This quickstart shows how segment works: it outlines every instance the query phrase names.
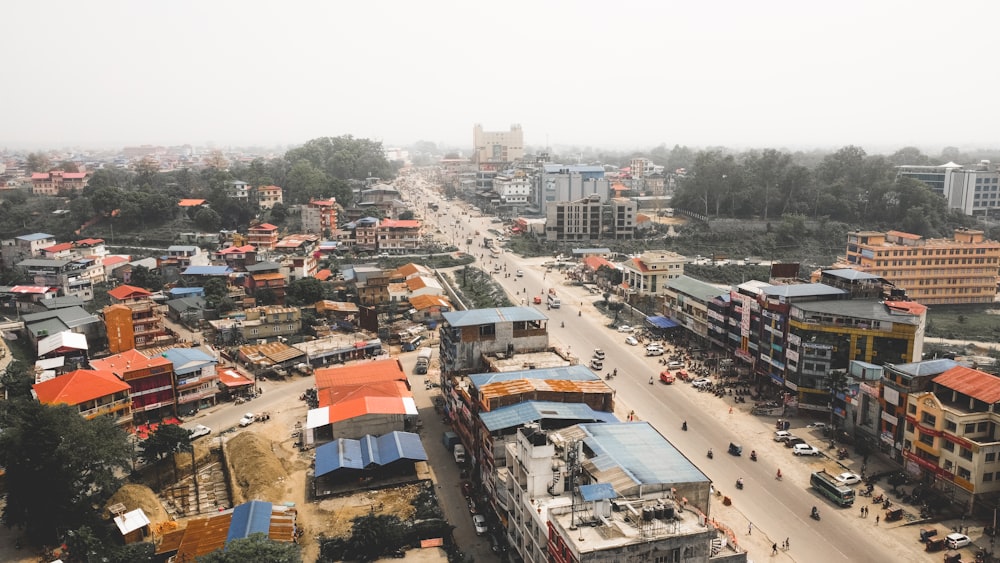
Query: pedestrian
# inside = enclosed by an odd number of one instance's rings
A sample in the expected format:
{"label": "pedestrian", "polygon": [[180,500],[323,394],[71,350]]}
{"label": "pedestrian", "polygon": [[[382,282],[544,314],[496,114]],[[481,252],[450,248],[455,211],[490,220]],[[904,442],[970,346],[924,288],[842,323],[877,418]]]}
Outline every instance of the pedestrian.
{"label": "pedestrian", "polygon": [[785,541],[784,542],[784,549],[786,550],[790,549],[790,543],[789,538],[786,537]]}
{"label": "pedestrian", "polygon": [[865,508],[863,505],[860,509],[860,513],[861,517],[864,517],[865,515]]}
{"label": "pedestrian", "polygon": [[752,523],[748,524],[748,535],[751,535],[752,531]]}
{"label": "pedestrian", "polygon": [[772,546],[772,555],[776,555],[778,550],[778,547],[776,543],[773,543]]}
{"label": "pedestrian", "polygon": [[879,515],[877,515],[875,521],[875,525],[878,526],[879,520],[880,519]]}
{"label": "pedestrian", "polygon": [[733,408],[731,405],[729,408],[729,414],[733,414]]}

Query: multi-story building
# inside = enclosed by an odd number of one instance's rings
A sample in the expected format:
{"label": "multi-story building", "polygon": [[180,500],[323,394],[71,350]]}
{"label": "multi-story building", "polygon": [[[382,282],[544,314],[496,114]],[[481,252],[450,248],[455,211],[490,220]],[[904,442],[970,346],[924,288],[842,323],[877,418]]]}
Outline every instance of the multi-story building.
{"label": "multi-story building", "polygon": [[548,214],[548,206],[556,202],[575,201],[595,195],[599,196],[601,201],[607,201],[611,196],[611,182],[605,178],[605,171],[602,166],[584,165],[544,164],[541,169],[541,174],[536,175],[536,181],[533,204],[543,214]]}
{"label": "multi-story building", "polygon": [[279,234],[279,230],[277,226],[269,223],[265,223],[248,227],[247,243],[253,246],[259,251],[268,251],[273,249],[278,242]]}
{"label": "multi-story building", "polygon": [[635,238],[638,221],[638,203],[631,199],[619,197],[614,197],[609,200],[607,208],[607,212],[609,216],[606,238],[617,239],[631,239]]}
{"label": "multi-story building", "polygon": [[337,229],[337,206],[335,197],[321,200],[312,200],[306,205],[302,207],[301,216],[303,230],[308,233],[322,234],[332,232]]}
{"label": "multi-story building", "polygon": [[521,160],[524,156],[523,130],[520,125],[512,125],[509,131],[503,132],[485,131],[481,124],[475,124],[473,134],[473,160],[481,166],[485,164],[500,165]]}
{"label": "multi-story building", "polygon": [[377,244],[378,250],[391,253],[408,254],[419,250],[422,245],[422,223],[417,220],[392,220],[388,219],[380,222],[377,228]]}
{"label": "multi-story building", "polygon": [[728,291],[717,286],[683,275],[676,277],[669,277],[669,268],[661,278],[665,315],[705,343],[710,337],[710,327],[713,321],[713,317],[718,317],[718,312],[710,309],[710,304],[721,296],[726,295]]}
{"label": "multi-story building", "polygon": [[499,175],[494,178],[493,189],[496,194],[501,212],[510,215],[516,215],[522,212],[531,202],[531,183],[528,177],[523,174],[514,174],[512,175]]}
{"label": "multi-story building", "polygon": [[230,246],[212,253],[212,261],[219,264],[224,264],[228,266],[235,272],[239,272],[246,271],[246,267],[257,263],[257,254],[254,246],[248,244],[240,246]]}
{"label": "multi-story building", "polygon": [[257,199],[257,203],[260,208],[267,209],[271,209],[276,204],[283,204],[283,191],[281,187],[273,185],[269,185],[267,186],[261,186],[256,189]]}
{"label": "multi-story building", "polygon": [[262,306],[245,310],[245,318],[237,319],[224,319],[208,321],[217,337],[222,333],[235,331],[240,339],[245,342],[252,342],[260,340],[289,336],[298,333],[301,329],[301,310],[297,307]]}
{"label": "multi-story building", "polygon": [[136,424],[145,424],[161,420],[167,417],[176,416],[176,394],[173,365],[170,361],[159,355],[148,357],[134,349],[98,360],[90,360],[91,369],[111,372],[128,384],[130,388],[129,395],[132,402],[132,411]]}
{"label": "multi-story building", "polygon": [[548,349],[547,317],[540,311],[532,307],[507,307],[503,308],[456,311],[441,314],[444,319],[440,329],[440,357],[442,374],[456,374],[482,371],[484,364],[483,357],[488,354],[538,351]]}
{"label": "multi-story building", "polygon": [[12,267],[19,262],[30,258],[41,257],[41,252],[43,248],[51,247],[56,244],[56,240],[54,236],[46,233],[33,233],[2,241],[2,252],[4,267]]}
{"label": "multi-story building", "polygon": [[603,227],[603,206],[600,196],[592,195],[579,200],[558,202],[546,207],[546,218],[545,229],[546,239],[550,241],[589,241],[601,238]]}
{"label": "multi-story building", "polygon": [[85,172],[66,172],[57,170],[46,173],[33,173],[31,177],[32,185],[32,192],[34,195],[55,196],[64,192],[75,191],[79,191],[86,187],[87,183],[87,176]]}
{"label": "multi-story building", "polygon": [[246,267],[247,275],[243,277],[244,287],[248,296],[255,296],[265,291],[270,292],[274,298],[274,303],[283,304],[285,298],[287,282],[285,277],[281,272],[281,265],[275,262],[260,262]]}
{"label": "multi-story building", "polygon": [[931,388],[931,379],[959,365],[954,360],[943,358],[902,364],[888,363],[884,364],[880,388],[863,390],[868,392],[861,395],[864,403],[869,399],[863,395],[874,393],[879,410],[878,420],[871,425],[859,424],[856,432],[871,438],[877,438],[878,449],[895,461],[902,461],[902,457],[906,411],[909,395],[927,391]]}
{"label": "multi-story building", "polygon": [[688,261],[684,256],[670,251],[658,251],[654,252],[647,252],[637,257],[626,261],[621,264],[623,275],[622,285],[627,287],[629,292],[633,294],[658,296],[666,293],[668,288],[667,284],[669,281],[684,275],[684,264]]}
{"label": "multi-story building", "polygon": [[218,384],[219,378],[216,368],[218,360],[197,348],[172,348],[162,353],[162,356],[172,363],[176,381],[177,407],[180,416],[189,416],[202,407],[208,407],[215,404],[219,391]]}
{"label": "multi-story building", "polygon": [[240,201],[249,201],[249,184],[245,182],[237,180],[228,182],[225,186],[225,192],[228,197]]}
{"label": "multi-story building", "polygon": [[93,300],[93,290],[94,278],[102,278],[104,273],[103,268],[96,260],[82,258],[73,260],[26,259],[16,264],[23,269],[31,284],[38,286],[53,286],[60,287],[64,295],[75,295],[86,301]]}
{"label": "multi-story building", "polygon": [[983,160],[975,166],[965,167],[952,162],[936,166],[921,166],[909,165],[897,167],[897,176],[913,178],[927,184],[932,190],[945,198],[950,209],[959,210],[966,215],[981,216],[988,216],[1000,213],[1000,169],[991,166],[991,162]]}
{"label": "multi-story building", "polygon": [[129,432],[133,426],[133,420],[129,384],[118,378],[114,373],[104,370],[89,370],[79,369],[33,385],[32,393],[40,403],[50,405],[67,405],[79,409],[80,415],[89,420],[102,416],[111,416],[117,425]]}
{"label": "multi-story building", "polygon": [[903,455],[909,467],[918,469],[926,481],[971,513],[978,509],[990,513],[995,510],[997,496],[1000,491],[1000,395],[1000,378],[974,369],[956,366],[934,377],[930,391],[909,394],[907,398],[903,447]]}
{"label": "multi-story building", "polygon": [[952,239],[925,239],[921,236],[897,231],[882,232],[862,231],[848,233],[846,259],[853,268],[876,275],[905,290],[910,298],[925,305],[950,304],[993,303],[997,292],[997,277],[1000,270],[1000,242],[986,239],[982,230],[962,229],[955,231]]}
{"label": "multi-story building", "polygon": [[112,354],[116,354],[137,348],[145,348],[173,343],[173,338],[168,334],[161,315],[155,302],[150,299],[142,299],[108,306],[104,308],[103,313],[109,348]]}
{"label": "multi-story building", "polygon": [[376,251],[378,244],[378,235],[379,219],[372,217],[366,217],[358,220],[354,223],[353,234],[353,245],[356,250],[363,251]]}

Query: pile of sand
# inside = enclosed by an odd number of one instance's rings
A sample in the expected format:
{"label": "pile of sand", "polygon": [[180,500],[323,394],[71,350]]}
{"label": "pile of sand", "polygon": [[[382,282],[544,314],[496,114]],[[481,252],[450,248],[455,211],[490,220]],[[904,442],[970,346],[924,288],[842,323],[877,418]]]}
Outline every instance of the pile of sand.
{"label": "pile of sand", "polygon": [[[135,484],[126,484],[117,491],[108,501],[105,508],[120,503],[124,505],[127,513],[140,507],[152,524],[169,521],[170,518],[156,494],[147,486]],[[105,515],[110,518],[115,516],[108,511]]]}
{"label": "pile of sand", "polygon": [[227,462],[232,476],[234,504],[239,504],[251,500],[264,500],[270,502],[280,502],[289,497],[289,477],[278,456],[273,450],[272,442],[252,432],[243,432],[226,442],[225,446]]}

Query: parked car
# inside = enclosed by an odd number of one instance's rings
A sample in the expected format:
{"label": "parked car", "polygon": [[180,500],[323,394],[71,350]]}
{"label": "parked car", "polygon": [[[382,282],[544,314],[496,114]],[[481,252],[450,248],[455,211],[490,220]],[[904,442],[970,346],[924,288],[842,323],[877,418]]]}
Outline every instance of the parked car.
{"label": "parked car", "polygon": [[946,536],[946,543],[950,549],[958,549],[968,545],[972,542],[969,537],[963,534],[957,533],[953,533]]}
{"label": "parked car", "polygon": [[628,325],[622,325],[617,328],[618,332],[627,333],[633,332],[634,328]]}
{"label": "parked car", "polygon": [[596,348],[593,353],[593,357],[601,360],[605,359],[605,352],[600,348]]}
{"label": "parked car", "polygon": [[707,378],[699,378],[692,381],[692,385],[696,388],[701,388],[710,386],[713,382]]}
{"label": "parked car", "polygon": [[625,338],[625,343],[632,346],[636,346],[638,345],[638,341],[635,337],[631,336],[629,336]]}
{"label": "parked car", "polygon": [[684,362],[676,361],[670,361],[667,365],[668,368],[673,369],[681,369],[685,368],[685,366]]}
{"label": "parked car", "polygon": [[669,370],[665,370],[660,373],[660,381],[666,384],[671,384],[675,381],[675,377],[671,374]]}
{"label": "parked car", "polygon": [[659,356],[664,354],[664,350],[661,346],[657,345],[647,345],[645,351],[646,356]]}
{"label": "parked car", "polygon": [[797,437],[792,437],[784,440],[785,447],[790,448],[794,448],[794,446],[801,444],[806,443],[804,439]]}
{"label": "parked car", "polygon": [[486,522],[486,518],[481,514],[475,514],[472,519],[474,524],[475,530],[477,535],[485,535],[488,531],[488,527]]}
{"label": "parked car", "polygon": [[859,475],[851,472],[842,472],[835,477],[836,481],[846,486],[854,485],[860,483],[862,479]]}
{"label": "parked car", "polygon": [[597,371],[601,371],[603,368],[603,360],[596,357],[591,359],[590,366],[592,370]]}
{"label": "parked car", "polygon": [[806,455],[811,456],[815,456],[820,454],[820,450],[808,444],[802,443],[803,444],[798,444],[793,447],[793,454],[799,456]]}
{"label": "parked car", "polygon": [[239,421],[239,426],[244,427],[248,426],[255,421],[255,415],[249,412],[244,414],[244,415]]}
{"label": "parked car", "polygon": [[191,440],[211,434],[211,428],[200,424],[196,425],[194,429],[190,430],[190,438]]}
{"label": "parked car", "polygon": [[807,425],[808,428],[814,428],[822,430],[823,429],[827,427],[827,424],[823,422],[814,422]]}
{"label": "parked car", "polygon": [[776,431],[774,434],[774,441],[779,442],[784,442],[790,439],[795,438],[790,432],[781,430],[783,431]]}

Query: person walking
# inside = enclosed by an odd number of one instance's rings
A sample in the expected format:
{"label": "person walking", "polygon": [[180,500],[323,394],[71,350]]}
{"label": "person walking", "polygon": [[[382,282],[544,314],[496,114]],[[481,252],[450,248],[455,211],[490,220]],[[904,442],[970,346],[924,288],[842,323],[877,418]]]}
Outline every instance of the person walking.
{"label": "person walking", "polygon": [[776,555],[778,551],[778,548],[777,543],[773,543],[772,546],[772,555]]}
{"label": "person walking", "polygon": [[783,546],[785,550],[786,550],[790,549],[790,545],[789,538],[786,537],[785,541]]}
{"label": "person walking", "polygon": [[877,515],[875,521],[875,525],[878,526],[879,520],[880,519],[879,515]]}
{"label": "person walking", "polygon": [[752,523],[748,524],[748,535],[751,535],[752,533]]}

